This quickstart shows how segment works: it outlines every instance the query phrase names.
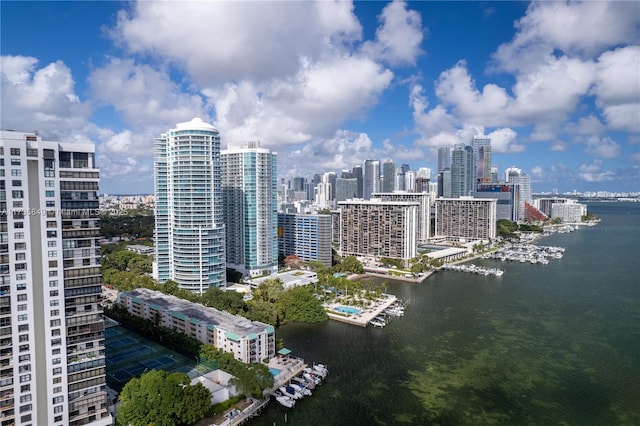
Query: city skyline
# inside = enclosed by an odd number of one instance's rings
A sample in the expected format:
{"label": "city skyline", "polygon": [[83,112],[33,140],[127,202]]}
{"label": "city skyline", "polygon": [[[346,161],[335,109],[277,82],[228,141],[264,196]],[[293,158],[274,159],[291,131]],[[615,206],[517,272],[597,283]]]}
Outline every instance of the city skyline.
{"label": "city skyline", "polygon": [[200,117],[220,130],[222,150],[254,139],[278,155],[278,172],[284,179],[352,168],[370,158],[437,170],[437,149],[471,142],[473,136],[486,135],[492,139],[492,161],[501,176],[512,165],[531,177],[533,192],[638,191],[640,179],[640,53],[639,38],[640,6],[633,2],[477,2],[338,2],[257,2],[131,3],[109,2],[2,2],[1,127],[28,132],[38,130],[44,139],[65,142],[94,142],[102,179],[101,192],[123,194],[153,193],[153,139],[175,124]]}

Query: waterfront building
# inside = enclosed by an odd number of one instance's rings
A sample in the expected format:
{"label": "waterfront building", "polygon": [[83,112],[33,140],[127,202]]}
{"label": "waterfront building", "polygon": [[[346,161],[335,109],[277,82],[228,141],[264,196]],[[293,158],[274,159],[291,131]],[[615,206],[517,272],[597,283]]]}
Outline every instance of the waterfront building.
{"label": "waterfront building", "polygon": [[371,197],[371,193],[380,192],[380,162],[377,160],[365,160],[363,166],[363,199],[368,201]]}
{"label": "waterfront building", "polygon": [[417,234],[419,203],[415,202],[385,201],[378,199],[370,200],[352,200],[338,203],[340,208],[340,240],[339,247],[341,256],[366,256],[385,257],[399,259],[406,261],[417,255]]}
{"label": "waterfront building", "polygon": [[555,204],[567,203],[570,200],[566,198],[554,197],[549,198],[543,197],[545,198],[538,198],[534,200],[534,206],[548,217],[552,217],[552,209]]}
{"label": "waterfront building", "polygon": [[280,213],[278,216],[278,249],[280,254],[284,256],[294,255],[306,261],[317,261],[329,267],[332,265],[332,259],[331,236],[332,229],[331,222],[331,215],[327,214],[316,214],[312,215],[294,214],[286,214]]}
{"label": "waterfront building", "polygon": [[305,270],[300,270],[294,269],[289,271],[279,272],[273,276],[263,277],[258,277],[250,278],[245,281],[246,284],[255,289],[263,282],[273,279],[277,279],[281,281],[284,289],[288,290],[295,287],[310,285],[318,283],[318,277],[316,272]]}
{"label": "waterfront building", "polygon": [[93,144],[44,141],[38,134],[0,130],[0,425],[111,425],[113,420],[107,410],[108,400],[106,385],[104,323],[102,316],[99,211],[98,189],[99,171],[95,162],[95,148]]}
{"label": "waterfront building", "polygon": [[154,276],[162,284],[171,278],[181,288],[202,294],[210,286],[224,286],[226,282],[225,235],[220,177],[220,137],[216,128],[198,118],[179,124],[154,140],[154,182],[156,199],[154,241],[155,245]]}
{"label": "waterfront building", "polygon": [[451,241],[462,242],[477,240],[487,240],[496,238],[497,204],[497,199],[483,199],[468,197],[462,197],[458,198],[437,198],[435,204],[435,237],[445,237]]}
{"label": "waterfront building", "polygon": [[222,183],[224,206],[224,217],[226,229],[226,252],[227,266],[241,272],[245,275],[253,276],[276,272],[278,256],[277,223],[277,154],[265,148],[261,148],[259,142],[249,142],[243,147],[224,150],[221,155],[222,165]]}
{"label": "waterfront building", "polygon": [[554,219],[558,218],[567,223],[579,223],[582,221],[582,217],[587,214],[587,205],[579,203],[575,200],[570,199],[565,203],[558,203],[552,204],[551,218]]}
{"label": "waterfront building", "polygon": [[142,288],[120,294],[117,301],[132,314],[150,321],[158,321],[159,326],[172,329],[180,333],[188,335],[203,343],[211,345],[233,355],[235,359],[245,363],[261,363],[265,358],[274,358],[276,349],[275,334],[275,328],[271,325],[255,321],[251,321],[241,316],[232,314],[148,289]]}
{"label": "waterfront building", "polygon": [[416,238],[418,243],[421,244],[427,243],[430,236],[431,210],[430,211],[431,198],[428,192],[415,193],[407,192],[395,192],[393,193],[377,193],[373,194],[372,198],[381,200],[387,202],[406,202],[417,203],[419,207],[416,228]]}

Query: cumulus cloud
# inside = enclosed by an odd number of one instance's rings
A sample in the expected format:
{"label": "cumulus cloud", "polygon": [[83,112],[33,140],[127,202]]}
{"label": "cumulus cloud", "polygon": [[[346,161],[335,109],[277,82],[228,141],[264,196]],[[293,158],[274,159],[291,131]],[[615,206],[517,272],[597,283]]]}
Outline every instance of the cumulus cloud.
{"label": "cumulus cloud", "polygon": [[581,179],[587,182],[597,182],[610,181],[614,180],[615,173],[612,171],[603,170],[602,161],[600,160],[596,160],[590,164],[581,164],[578,168],[578,174]]}
{"label": "cumulus cloud", "polygon": [[362,48],[363,52],[369,56],[378,60],[382,60],[392,65],[399,65],[406,64],[415,65],[417,58],[422,52],[421,45],[423,37],[423,30],[421,26],[421,15],[414,10],[407,10],[407,4],[403,1],[394,1],[386,6],[378,18],[381,24],[376,31],[376,40],[365,42]]}
{"label": "cumulus cloud", "polygon": [[132,53],[150,54],[162,60],[168,59],[189,73],[195,81],[204,86],[220,84],[229,81],[247,80],[263,81],[282,76],[295,75],[299,69],[300,58],[308,58],[313,61],[346,48],[349,44],[360,40],[362,28],[353,11],[353,4],[346,2],[156,2],[140,1],[132,5],[129,11],[120,13],[117,25],[111,33],[112,37]]}
{"label": "cumulus cloud", "polygon": [[43,137],[50,139],[73,141],[77,140],[79,131],[86,127],[90,111],[88,104],[81,102],[75,91],[75,84],[70,69],[60,60],[38,68],[38,60],[32,57],[16,56],[1,56],[0,61],[0,93],[0,124],[2,128],[24,131],[38,130]]}
{"label": "cumulus cloud", "polygon": [[548,2],[531,2],[524,17],[516,22],[517,33],[513,40],[500,46],[493,56],[495,68],[504,71],[526,73],[533,71],[557,50],[571,56],[589,58],[612,46],[626,43],[630,40],[637,40],[639,33],[637,17],[637,5],[632,2]]}
{"label": "cumulus cloud", "polygon": [[306,142],[314,138],[329,138],[344,120],[355,117],[376,103],[380,94],[387,88],[393,77],[393,73],[367,58],[356,56],[348,56],[320,63],[306,63],[293,79],[277,79],[265,84],[244,81],[226,85],[220,89],[206,91],[216,111],[216,125],[229,145],[244,140],[258,138],[269,142],[269,146],[277,148],[285,145]]}
{"label": "cumulus cloud", "polygon": [[586,147],[586,152],[601,158],[614,158],[619,156],[620,152],[620,145],[610,138],[608,137],[600,138],[597,136],[593,136],[587,140]]}
{"label": "cumulus cloud", "polygon": [[568,146],[568,144],[563,141],[554,141],[549,149],[553,152],[563,152],[567,150]]}
{"label": "cumulus cloud", "polygon": [[88,79],[92,90],[94,99],[99,103],[110,105],[118,111],[125,123],[136,128],[152,128],[165,130],[180,122],[189,120],[196,116],[207,116],[203,98],[197,93],[192,93],[172,81],[166,71],[157,70],[147,65],[138,65],[131,59],[112,58],[103,66],[93,70]]}

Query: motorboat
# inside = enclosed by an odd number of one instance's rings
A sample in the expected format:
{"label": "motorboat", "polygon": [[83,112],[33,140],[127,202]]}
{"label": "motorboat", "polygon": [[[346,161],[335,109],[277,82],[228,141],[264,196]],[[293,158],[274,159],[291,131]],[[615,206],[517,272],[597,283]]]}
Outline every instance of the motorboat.
{"label": "motorboat", "polygon": [[283,406],[289,408],[293,408],[295,404],[295,400],[294,399],[284,395],[280,393],[274,393],[275,398],[277,402],[281,404]]}

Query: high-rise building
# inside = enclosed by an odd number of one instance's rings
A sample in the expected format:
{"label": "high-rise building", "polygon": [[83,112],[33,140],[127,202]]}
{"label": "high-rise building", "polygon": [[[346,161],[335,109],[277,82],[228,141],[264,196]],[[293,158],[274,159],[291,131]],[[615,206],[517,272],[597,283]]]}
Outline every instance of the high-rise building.
{"label": "high-rise building", "polygon": [[375,199],[379,199],[386,202],[406,202],[417,203],[419,207],[418,212],[416,230],[416,238],[419,243],[427,243],[430,236],[430,231],[431,213],[430,209],[431,199],[430,195],[426,192],[415,193],[411,192],[399,192],[397,191],[393,193],[377,193],[372,196]]}
{"label": "high-rise building", "polygon": [[352,177],[356,178],[357,180],[357,193],[356,197],[359,198],[363,198],[363,169],[361,165],[354,165],[352,169]]}
{"label": "high-rise building", "polygon": [[365,160],[363,166],[363,199],[367,200],[371,198],[371,194],[375,192],[380,192],[380,162],[377,160]]}
{"label": "high-rise building", "polygon": [[385,160],[382,164],[382,176],[381,191],[387,193],[393,192],[396,188],[395,183],[395,178],[396,170],[395,163],[391,159]]}
{"label": "high-rise building", "polygon": [[340,202],[340,240],[339,247],[341,256],[369,256],[393,258],[407,261],[417,256],[417,228],[419,204],[415,202],[391,201],[383,201],[378,199],[370,200],[355,200]]}
{"label": "high-rise building", "polygon": [[482,199],[470,197],[460,197],[458,198],[438,198],[435,203],[436,207],[435,212],[435,231],[434,236],[439,237],[446,237],[453,241],[464,241],[485,240],[494,239],[497,234],[497,199]]}
{"label": "high-rise building", "polygon": [[451,151],[450,147],[439,147],[438,150],[438,167],[437,172],[439,173],[448,168],[450,168],[451,162]]}
{"label": "high-rise building", "polygon": [[456,144],[451,154],[451,197],[455,198],[463,196],[468,196],[472,194],[474,189],[473,156],[473,151],[471,147],[463,144]]}
{"label": "high-rise building", "polygon": [[474,182],[474,190],[476,189],[478,183],[491,183],[491,165],[492,161],[491,140],[488,136],[474,136],[472,140],[471,146],[473,150],[474,160],[474,171],[475,175]]}
{"label": "high-rise building", "polygon": [[98,191],[99,177],[92,144],[43,141],[37,134],[1,130],[0,135],[0,424],[5,425],[110,425],[113,421],[107,409],[104,328],[102,312]]}
{"label": "high-rise building", "polygon": [[337,178],[336,183],[336,202],[357,198],[358,182],[356,178]]}
{"label": "high-rise building", "polygon": [[226,282],[225,232],[220,179],[220,138],[217,128],[195,117],[192,121],[180,123],[156,139],[154,150],[154,177],[156,204],[155,211],[155,246],[154,275],[162,284],[170,279],[176,282],[180,288],[201,293],[211,286],[224,286]]}
{"label": "high-rise building", "polygon": [[277,154],[265,148],[261,148],[259,142],[248,142],[245,147],[222,150],[222,183],[224,206],[224,217],[226,229],[226,253],[228,266],[250,276],[261,275],[266,272],[272,273],[277,271],[278,250],[277,231]]}
{"label": "high-rise building", "polygon": [[317,261],[329,267],[332,265],[332,250],[331,246],[332,234],[332,219],[330,214],[303,215],[301,214],[278,214],[278,233],[279,253],[285,256],[294,255],[306,261]]}

